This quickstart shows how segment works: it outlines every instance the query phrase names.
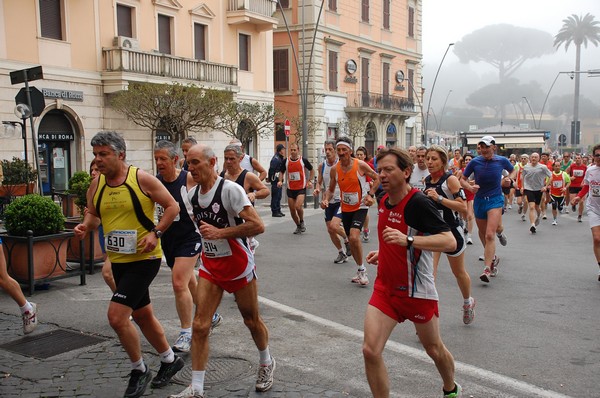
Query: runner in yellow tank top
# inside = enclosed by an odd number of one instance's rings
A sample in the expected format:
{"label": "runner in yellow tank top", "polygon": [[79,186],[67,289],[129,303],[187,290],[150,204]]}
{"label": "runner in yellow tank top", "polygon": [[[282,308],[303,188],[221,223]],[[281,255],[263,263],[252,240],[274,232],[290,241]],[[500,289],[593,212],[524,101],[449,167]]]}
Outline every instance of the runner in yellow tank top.
{"label": "runner in yellow tank top", "polygon": [[[158,242],[162,232],[168,228],[179,212],[178,204],[165,187],[156,177],[126,164],[126,148],[124,139],[114,131],[103,131],[95,135],[91,141],[95,160],[102,177],[93,180],[87,194],[88,210],[82,223],[75,227],[75,235],[82,239],[102,222],[106,236],[106,247],[112,262],[112,270],[116,287],[108,308],[108,318],[130,360],[132,368],[128,385],[124,397],[141,397],[152,378],[152,387],[157,388],[165,386],[184,365],[184,361],[174,354],[165,336],[163,328],[154,315],[149,293],[149,286],[160,269],[162,251]],[[139,326],[142,332],[159,354],[161,366],[154,380],[148,366],[144,363],[138,331],[130,320],[130,315]],[[159,224],[153,227],[153,211],[155,202],[165,209]],[[141,211],[133,211],[133,203],[139,201]]]}

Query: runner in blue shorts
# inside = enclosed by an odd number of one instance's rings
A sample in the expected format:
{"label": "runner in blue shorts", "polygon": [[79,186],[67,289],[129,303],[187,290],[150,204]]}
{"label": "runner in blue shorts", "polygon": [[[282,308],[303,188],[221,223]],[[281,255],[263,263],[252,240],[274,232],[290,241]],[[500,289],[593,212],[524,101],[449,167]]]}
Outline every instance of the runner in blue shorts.
{"label": "runner in blue shorts", "polygon": [[469,162],[461,177],[461,183],[464,187],[468,187],[468,178],[473,174],[476,182],[472,187],[475,193],[474,204],[474,210],[480,239],[484,247],[484,270],[480,277],[483,282],[489,283],[490,277],[496,275],[498,259],[495,255],[495,240],[498,227],[501,223],[502,210],[504,203],[501,182],[503,178],[502,174],[505,169],[509,174],[509,178],[513,177],[514,168],[508,159],[494,154],[496,143],[493,136],[485,136],[478,142],[478,149],[481,154]]}

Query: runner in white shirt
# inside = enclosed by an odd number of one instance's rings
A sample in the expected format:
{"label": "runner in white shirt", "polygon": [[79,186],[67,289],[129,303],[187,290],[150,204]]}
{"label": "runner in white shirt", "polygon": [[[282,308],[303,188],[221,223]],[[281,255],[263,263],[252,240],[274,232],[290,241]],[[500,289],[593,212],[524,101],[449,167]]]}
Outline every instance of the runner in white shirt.
{"label": "runner in white shirt", "polygon": [[[582,189],[576,197],[571,202],[572,205],[577,205],[584,196],[589,193],[586,203],[587,212],[590,226],[593,238],[593,249],[599,268],[600,266],[600,144],[594,146],[592,151],[594,164],[587,169],[583,182]],[[600,281],[600,269],[598,271],[598,281]]]}
{"label": "runner in white shirt", "polygon": [[427,147],[421,145],[416,151],[416,162],[413,166],[413,171],[410,178],[410,185],[415,188],[424,191],[425,187],[425,178],[430,175],[426,162]]}

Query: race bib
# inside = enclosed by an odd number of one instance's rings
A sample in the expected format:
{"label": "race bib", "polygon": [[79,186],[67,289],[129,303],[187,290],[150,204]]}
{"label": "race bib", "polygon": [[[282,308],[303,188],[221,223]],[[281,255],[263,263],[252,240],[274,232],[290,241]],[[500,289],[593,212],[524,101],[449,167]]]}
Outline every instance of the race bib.
{"label": "race bib", "polygon": [[556,188],[562,188],[563,186],[563,181],[559,180],[555,180],[554,182],[553,180],[553,187]]}
{"label": "race bib", "polygon": [[300,181],[300,172],[293,172],[289,173],[289,180],[292,181]]}
{"label": "race bib", "polygon": [[600,197],[600,185],[590,185],[590,191],[589,191],[592,197]]}
{"label": "race bib", "polygon": [[343,195],[342,200],[344,204],[351,205],[355,205],[359,203],[358,192],[344,192]]}
{"label": "race bib", "polygon": [[573,170],[573,176],[576,177],[582,177],[584,174],[583,170],[577,169],[579,170]]}
{"label": "race bib", "polygon": [[230,256],[232,255],[232,251],[227,239],[223,239],[211,240],[203,239],[203,249],[205,257],[214,258],[218,258]]}
{"label": "race bib", "polygon": [[105,238],[106,246],[106,251],[122,254],[135,254],[137,250],[137,230],[115,230],[108,233]]}

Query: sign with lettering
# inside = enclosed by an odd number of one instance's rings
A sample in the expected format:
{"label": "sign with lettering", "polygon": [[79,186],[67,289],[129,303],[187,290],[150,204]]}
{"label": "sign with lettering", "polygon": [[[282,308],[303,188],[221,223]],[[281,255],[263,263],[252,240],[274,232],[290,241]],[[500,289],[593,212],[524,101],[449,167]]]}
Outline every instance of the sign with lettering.
{"label": "sign with lettering", "polygon": [[42,88],[43,97],[47,98],[60,99],[70,101],[83,101],[84,97],[83,96],[83,91],[76,91],[66,90],[52,89]]}
{"label": "sign with lettering", "polygon": [[39,132],[38,135],[38,140],[41,141],[73,141],[74,139],[74,133],[57,133]]}

